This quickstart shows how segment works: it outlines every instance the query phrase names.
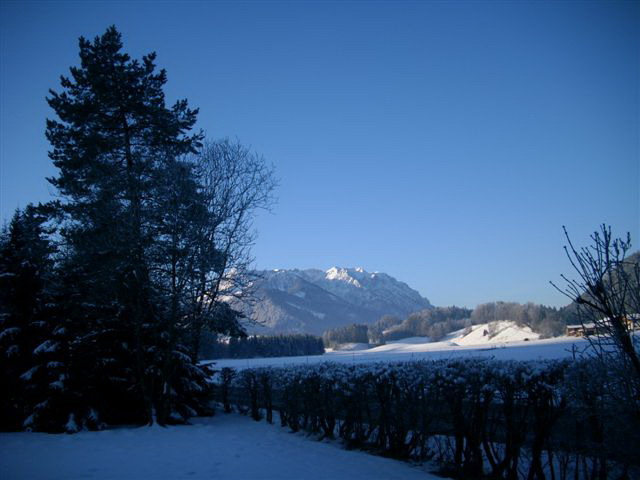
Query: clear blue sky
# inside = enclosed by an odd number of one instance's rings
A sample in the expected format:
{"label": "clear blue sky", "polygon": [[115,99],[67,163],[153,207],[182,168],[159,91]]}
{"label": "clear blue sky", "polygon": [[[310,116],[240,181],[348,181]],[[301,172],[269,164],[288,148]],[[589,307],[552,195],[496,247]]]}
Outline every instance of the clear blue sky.
{"label": "clear blue sky", "polygon": [[224,2],[2,2],[1,9],[1,213],[5,220],[18,205],[49,199],[50,189],[44,178],[55,173],[46,155],[45,118],[52,115],[43,98],[77,60],[77,38],[81,35],[92,38],[114,23],[124,35],[125,50],[136,57],[155,49],[159,66],[168,69],[168,99],[186,98],[200,109],[199,125],[211,137],[232,136],[253,147],[275,165],[281,182],[274,214],[260,216],[256,223],[260,236],[254,251],[259,268],[357,266],[389,273],[413,286],[437,305],[468,305],[499,299],[560,305],[566,303],[547,283],[570,269],[562,251],[564,223],[578,244],[587,244],[589,233],[606,221],[619,235],[630,231],[637,248],[640,244],[639,102],[640,2]]}

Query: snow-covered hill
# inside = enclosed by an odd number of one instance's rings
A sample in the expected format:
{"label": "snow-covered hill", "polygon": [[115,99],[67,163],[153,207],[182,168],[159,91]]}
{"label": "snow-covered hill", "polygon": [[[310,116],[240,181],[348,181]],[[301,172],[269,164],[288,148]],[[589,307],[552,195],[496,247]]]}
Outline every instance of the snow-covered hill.
{"label": "snow-covered hill", "polygon": [[514,322],[505,320],[472,326],[468,329],[458,331],[448,335],[447,338],[457,345],[465,346],[470,345],[495,345],[513,342],[539,340],[540,334],[532,331],[531,328],[524,326],[519,326]]}
{"label": "snow-covered hill", "polygon": [[262,325],[249,327],[252,333],[267,334],[288,332],[322,334],[325,330],[354,323],[372,323],[384,315],[395,315],[402,318],[413,312],[431,307],[429,301],[407,285],[384,273],[370,273],[360,268],[342,268],[334,267],[325,271],[317,269],[297,270],[272,270],[259,272],[260,278],[256,283],[256,293],[259,300],[248,313],[249,317]]}
{"label": "snow-covered hill", "polygon": [[470,327],[449,333],[441,340],[434,342],[428,337],[412,337],[396,340],[383,345],[371,348],[365,344],[348,344],[329,352],[337,351],[357,351],[361,352],[365,351],[369,354],[394,353],[413,353],[435,351],[455,350],[460,347],[481,348],[496,348],[528,342],[536,342],[541,338],[539,334],[532,331],[528,326],[518,326],[515,322],[507,320],[475,325]]}
{"label": "snow-covered hill", "polygon": [[519,326],[513,321],[506,320],[476,325],[450,333],[439,341],[433,342],[427,337],[414,337],[398,340],[381,346],[368,349],[369,353],[378,353],[389,352],[394,353],[454,350],[459,347],[490,348],[504,347],[513,344],[520,344],[526,342],[537,342],[541,335],[532,331],[529,327]]}

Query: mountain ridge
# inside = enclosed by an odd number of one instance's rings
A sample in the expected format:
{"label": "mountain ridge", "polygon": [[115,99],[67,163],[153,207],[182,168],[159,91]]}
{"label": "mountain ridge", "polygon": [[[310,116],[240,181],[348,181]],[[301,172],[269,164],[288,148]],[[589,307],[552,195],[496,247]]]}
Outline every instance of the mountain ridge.
{"label": "mountain ridge", "polygon": [[279,269],[256,271],[258,277],[254,285],[257,301],[245,313],[253,322],[248,328],[249,332],[255,334],[298,333],[310,333],[319,335],[328,329],[355,323],[371,324],[384,315],[393,315],[404,317],[410,313],[432,307],[428,300],[406,284],[385,273],[379,272],[369,272],[360,267],[333,267],[327,270],[315,269]]}

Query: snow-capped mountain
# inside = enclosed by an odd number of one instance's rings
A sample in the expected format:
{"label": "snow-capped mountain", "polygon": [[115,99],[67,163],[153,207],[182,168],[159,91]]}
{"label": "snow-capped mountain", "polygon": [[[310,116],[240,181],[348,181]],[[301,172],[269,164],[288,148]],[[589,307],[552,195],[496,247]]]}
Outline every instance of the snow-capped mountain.
{"label": "snow-capped mountain", "polygon": [[370,273],[360,268],[342,268],[334,267],[325,271],[317,269],[297,270],[271,270],[258,272],[260,277],[255,286],[258,300],[248,313],[249,318],[258,322],[263,326],[252,326],[248,329],[253,333],[267,334],[288,332],[322,334],[326,329],[357,323],[373,323],[384,315],[395,315],[402,318],[413,312],[431,307],[429,301],[407,285],[384,273]]}

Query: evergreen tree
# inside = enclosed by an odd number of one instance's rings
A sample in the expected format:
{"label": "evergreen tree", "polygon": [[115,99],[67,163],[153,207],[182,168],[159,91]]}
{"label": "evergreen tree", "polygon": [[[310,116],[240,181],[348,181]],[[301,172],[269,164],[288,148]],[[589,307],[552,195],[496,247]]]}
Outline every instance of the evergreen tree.
{"label": "evergreen tree", "polygon": [[191,110],[183,99],[170,108],[166,106],[163,88],[167,79],[165,70],[156,71],[153,53],[134,61],[122,51],[121,35],[111,26],[104,34],[91,41],[80,38],[80,66],[70,68],[71,77],[61,77],[61,93],[50,91],[48,102],[59,119],[47,121],[47,136],[53,148],[49,154],[60,174],[49,179],[64,199],[52,205],[60,224],[65,251],[64,271],[71,281],[63,282],[69,290],[63,293],[68,302],[61,307],[77,330],[73,350],[69,372],[80,377],[67,379],[85,389],[84,407],[102,404],[102,414],[109,422],[128,421],[131,414],[148,422],[168,420],[167,398],[175,390],[171,384],[180,384],[180,372],[193,371],[189,366],[175,367],[175,359],[182,359],[175,327],[179,312],[171,306],[177,292],[167,295],[166,276],[157,268],[167,217],[158,210],[165,207],[160,196],[165,194],[170,171],[178,157],[198,148],[202,134],[188,135],[196,120],[197,110]]}
{"label": "evergreen tree", "polygon": [[32,353],[44,336],[50,297],[52,260],[53,248],[47,237],[48,230],[45,226],[45,218],[38,213],[35,207],[30,205],[23,211],[16,211],[8,227],[3,232],[0,241],[0,375],[0,428],[14,430],[21,427],[26,415],[25,405],[30,377],[28,373],[32,367]]}
{"label": "evergreen tree", "polygon": [[215,258],[216,247],[205,239],[203,233],[212,218],[205,205],[194,164],[184,159],[169,158],[162,171],[158,172],[157,183],[153,198],[154,226],[154,241],[149,250],[147,261],[153,274],[151,280],[155,292],[154,301],[161,335],[155,340],[152,363],[158,366],[154,381],[163,388],[157,395],[156,408],[159,418],[165,422],[184,422],[192,415],[210,413],[209,382],[210,373],[204,368],[196,365],[198,360],[190,355],[190,346],[193,336],[192,314],[206,299],[192,296],[193,284],[199,285],[207,274],[207,268]]}

